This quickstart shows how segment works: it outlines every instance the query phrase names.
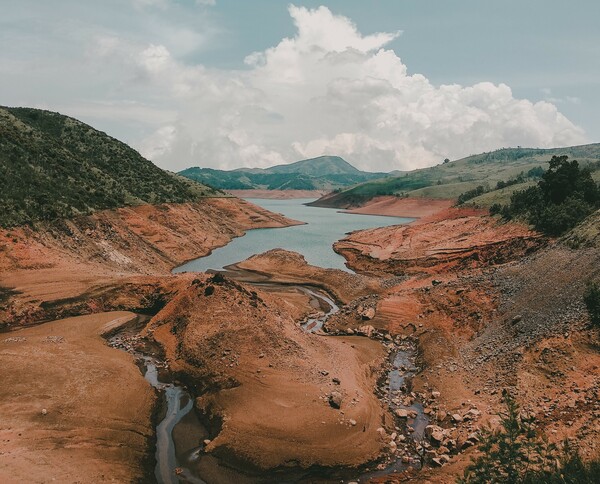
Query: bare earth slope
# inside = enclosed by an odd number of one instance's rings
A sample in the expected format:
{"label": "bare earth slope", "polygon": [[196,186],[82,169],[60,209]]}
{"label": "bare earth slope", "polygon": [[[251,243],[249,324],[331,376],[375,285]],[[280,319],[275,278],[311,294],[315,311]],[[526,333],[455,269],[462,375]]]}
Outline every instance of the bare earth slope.
{"label": "bare earth slope", "polygon": [[53,301],[79,297],[84,294],[125,281],[127,277],[140,274],[163,275],[173,267],[193,258],[208,254],[212,249],[224,245],[250,228],[281,227],[296,223],[252,204],[235,198],[209,198],[193,203],[137,206],[101,212],[65,221],[58,221],[43,225],[37,229],[23,228],[0,231],[0,286],[14,293],[9,302],[0,300],[0,323],[27,322],[35,317],[36,308]]}
{"label": "bare earth slope", "polygon": [[123,482],[142,481],[145,477],[142,465],[150,450],[149,446],[153,432],[151,416],[155,398],[153,391],[141,375],[130,355],[107,346],[101,334],[134,318],[134,314],[121,312],[85,316],[57,321],[3,335],[0,339],[0,416],[0,481],[6,484],[28,482]]}

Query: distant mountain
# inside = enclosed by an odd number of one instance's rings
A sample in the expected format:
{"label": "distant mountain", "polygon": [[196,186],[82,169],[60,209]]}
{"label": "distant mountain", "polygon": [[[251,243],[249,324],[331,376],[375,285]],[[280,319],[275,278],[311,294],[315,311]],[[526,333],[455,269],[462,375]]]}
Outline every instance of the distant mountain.
{"label": "distant mountain", "polygon": [[183,176],[206,184],[215,188],[232,190],[241,189],[257,189],[280,190],[294,189],[299,190],[331,190],[386,176],[386,173],[373,173],[360,171],[342,158],[337,156],[322,156],[289,164],[279,165],[264,169],[254,168],[244,168],[228,171],[195,167],[178,172]]}
{"label": "distant mountain", "polygon": [[[553,149],[507,148],[470,156],[459,160],[446,162],[432,167],[406,172],[395,172],[383,179],[369,181],[325,196],[310,205],[343,208],[359,206],[376,196],[385,195],[437,198],[456,198],[460,195],[481,185],[488,189],[493,190],[497,183],[517,179],[522,172],[524,181],[511,186],[502,193],[504,197],[509,196],[512,191],[531,183],[527,174],[532,170],[537,173],[540,167],[545,171],[552,156],[568,155],[570,159],[576,159],[583,165],[589,165],[596,169],[600,160],[600,143],[586,145]],[[500,202],[495,195],[486,194],[481,200],[484,204]]]}
{"label": "distant mountain", "polygon": [[148,203],[186,202],[214,192],[210,188],[160,169],[127,145],[75,119],[53,112],[28,108],[16,108],[0,107],[0,226],[7,227],[43,220],[49,220],[90,213],[96,210]]}

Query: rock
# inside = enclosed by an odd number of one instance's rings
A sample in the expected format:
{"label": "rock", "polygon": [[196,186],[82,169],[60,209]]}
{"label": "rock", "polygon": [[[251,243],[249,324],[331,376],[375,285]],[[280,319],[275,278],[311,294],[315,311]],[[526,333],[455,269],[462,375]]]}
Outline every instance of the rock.
{"label": "rock", "polygon": [[346,329],[346,334],[350,335],[354,335],[355,333],[355,331],[353,329],[349,328]]}
{"label": "rock", "polygon": [[432,461],[433,464],[439,467],[442,467],[444,464],[445,463],[441,458],[437,457],[435,458],[433,458]]}
{"label": "rock", "polygon": [[362,335],[369,337],[371,337],[375,331],[374,327],[370,325],[367,325],[359,327],[357,332]]}
{"label": "rock", "polygon": [[511,324],[514,325],[518,323],[522,320],[522,316],[520,315],[516,315],[518,316],[513,317],[511,321]]}
{"label": "rock", "polygon": [[396,416],[397,416],[400,418],[408,418],[408,411],[405,409],[396,409],[395,412]]}
{"label": "rock", "polygon": [[45,414],[46,416],[48,412],[46,408],[44,408],[41,410],[41,414],[45,416]]}
{"label": "rock", "polygon": [[434,425],[428,425],[425,429],[425,434],[429,439],[431,441],[438,444],[441,443],[444,437],[444,431],[441,427]]}
{"label": "rock", "polygon": [[441,394],[440,393],[439,391],[433,391],[431,392],[431,396],[434,400],[435,399],[439,398]]}
{"label": "rock", "polygon": [[334,377],[333,379],[332,377],[332,382],[337,385],[340,385],[341,383],[340,379]]}
{"label": "rock", "polygon": [[211,442],[211,440],[209,439],[204,439],[203,442],[204,446],[208,446]]}
{"label": "rock", "polygon": [[361,312],[359,309],[359,314],[362,318],[364,320],[371,320],[374,318],[375,314],[375,309],[370,307],[368,308],[363,308]]}
{"label": "rock", "polygon": [[321,375],[326,376],[330,373],[326,370],[321,370],[320,373]]}
{"label": "rock", "polygon": [[385,438],[387,434],[385,429],[382,427],[378,427],[376,431],[380,436],[381,438]]}
{"label": "rock", "polygon": [[447,412],[442,410],[438,410],[436,413],[436,420],[440,421],[440,422],[445,420],[447,416]]}
{"label": "rock", "polygon": [[479,437],[477,433],[472,433],[467,436],[467,440],[476,443],[480,441]]}
{"label": "rock", "polygon": [[463,421],[463,417],[459,414],[457,413],[452,415],[452,420],[457,423],[459,423]]}
{"label": "rock", "polygon": [[442,281],[434,279],[431,282],[432,286],[436,286],[442,284]]}
{"label": "rock", "polygon": [[357,424],[356,420],[352,419],[350,419],[349,422],[351,426],[356,426]]}
{"label": "rock", "polygon": [[343,398],[341,394],[342,393],[336,392],[338,391],[334,391],[330,393],[329,398],[329,403],[331,407],[338,409],[340,409]]}
{"label": "rock", "polygon": [[391,441],[388,443],[388,447],[389,447],[391,452],[393,453],[396,452],[397,448],[397,445],[395,441]]}

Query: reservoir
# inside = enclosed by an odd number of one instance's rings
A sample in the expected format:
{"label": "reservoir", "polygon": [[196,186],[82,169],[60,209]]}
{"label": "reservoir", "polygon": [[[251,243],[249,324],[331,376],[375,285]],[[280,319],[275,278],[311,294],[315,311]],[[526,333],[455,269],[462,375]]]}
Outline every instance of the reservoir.
{"label": "reservoir", "polygon": [[193,260],[177,268],[173,272],[220,270],[228,265],[245,260],[253,255],[277,248],[298,252],[303,255],[309,264],[325,268],[333,268],[349,271],[344,264],[345,259],[333,251],[332,244],[352,231],[409,223],[415,219],[409,218],[351,214],[329,208],[311,207],[304,205],[314,200],[309,199],[274,200],[270,199],[247,199],[248,201],[271,211],[280,213],[292,219],[304,222],[306,224],[283,228],[260,229],[250,230],[242,237],[234,239],[225,246],[214,250],[210,255]]}

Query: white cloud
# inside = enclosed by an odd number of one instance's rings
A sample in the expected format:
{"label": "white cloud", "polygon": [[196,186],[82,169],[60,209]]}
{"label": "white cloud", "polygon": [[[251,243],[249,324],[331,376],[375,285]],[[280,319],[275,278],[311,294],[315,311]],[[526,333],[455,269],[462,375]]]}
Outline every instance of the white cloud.
{"label": "white cloud", "polygon": [[288,10],[298,31],[293,38],[286,38],[265,51],[250,53],[245,60],[247,70],[219,70],[181,63],[164,44],[137,44],[109,36],[98,40],[94,54],[104,64],[108,62],[127,68],[121,74],[120,94],[124,97],[149,103],[156,109],[177,112],[162,124],[148,119],[148,135],[137,144],[141,152],[166,168],[177,170],[193,165],[228,168],[243,166],[267,166],[325,154],[338,154],[362,169],[387,171],[428,166],[448,157],[454,158],[507,146],[553,147],[585,142],[584,132],[559,112],[553,102],[543,101],[537,103],[515,98],[507,85],[481,82],[471,86],[449,85],[435,86],[423,75],[410,73],[396,52],[385,48],[400,32],[362,35],[348,18],[335,15],[325,7],[310,9],[291,5]]}

